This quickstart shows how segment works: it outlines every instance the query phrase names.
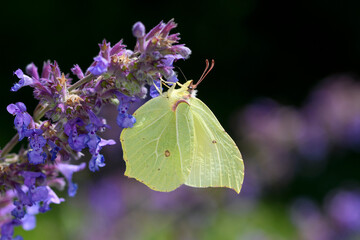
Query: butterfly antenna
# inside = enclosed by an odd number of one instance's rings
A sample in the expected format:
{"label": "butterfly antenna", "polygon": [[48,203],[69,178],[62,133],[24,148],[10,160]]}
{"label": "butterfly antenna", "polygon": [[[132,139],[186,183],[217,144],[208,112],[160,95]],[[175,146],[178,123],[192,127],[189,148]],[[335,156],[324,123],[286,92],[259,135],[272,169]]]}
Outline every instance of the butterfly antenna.
{"label": "butterfly antenna", "polygon": [[212,59],[212,62],[210,68],[209,67],[209,62],[207,58],[206,61],[206,66],[204,71],[197,83],[193,86],[194,88],[195,89],[204,79],[213,68],[214,66],[214,59]]}
{"label": "butterfly antenna", "polygon": [[179,69],[179,70],[185,79],[187,83],[187,81],[188,81],[185,75],[181,69],[180,67],[176,66],[175,67]]}

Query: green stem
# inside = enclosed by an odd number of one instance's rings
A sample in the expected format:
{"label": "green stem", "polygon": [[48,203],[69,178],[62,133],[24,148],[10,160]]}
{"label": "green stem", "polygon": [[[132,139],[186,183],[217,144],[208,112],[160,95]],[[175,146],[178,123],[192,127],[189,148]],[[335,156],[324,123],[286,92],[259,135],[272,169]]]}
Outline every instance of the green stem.
{"label": "green stem", "polygon": [[45,115],[46,112],[50,110],[50,108],[47,104],[43,105],[41,105],[39,104],[35,109],[33,119],[35,122],[39,122],[41,118]]}
{"label": "green stem", "polygon": [[19,137],[18,132],[5,146],[2,150],[0,157],[4,157],[15,147],[19,140]]}
{"label": "green stem", "polygon": [[91,74],[90,74],[86,76],[72,85],[68,88],[68,91],[71,91],[88,82],[92,80],[94,76]]}

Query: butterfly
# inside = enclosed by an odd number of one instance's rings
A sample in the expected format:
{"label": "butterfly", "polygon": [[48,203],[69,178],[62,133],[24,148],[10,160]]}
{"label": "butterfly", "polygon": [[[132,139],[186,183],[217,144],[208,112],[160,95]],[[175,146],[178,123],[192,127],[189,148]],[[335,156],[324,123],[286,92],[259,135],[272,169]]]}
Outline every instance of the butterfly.
{"label": "butterfly", "polygon": [[123,149],[123,158],[126,163],[125,176],[136,179],[155,191],[169,192],[184,184],[188,186],[201,188],[210,187],[228,187],[239,193],[241,189],[244,177],[244,166],[241,154],[234,141],[226,132],[210,109],[199,99],[195,95],[197,86],[201,82],[214,66],[214,59],[209,70],[209,63],[206,59],[206,68],[196,85],[190,80],[183,84],[178,83],[174,84],[165,92],[147,102],[134,112],[134,116],[137,120],[133,128],[124,128],[120,137]]}

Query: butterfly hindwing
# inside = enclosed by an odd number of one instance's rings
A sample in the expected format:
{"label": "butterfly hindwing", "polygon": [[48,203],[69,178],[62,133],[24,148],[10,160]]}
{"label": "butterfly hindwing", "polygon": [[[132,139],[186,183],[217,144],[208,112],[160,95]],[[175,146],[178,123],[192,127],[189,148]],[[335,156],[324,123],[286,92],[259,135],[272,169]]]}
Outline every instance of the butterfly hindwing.
{"label": "butterfly hindwing", "polygon": [[225,131],[209,108],[200,100],[196,98],[190,98],[190,111],[191,111],[194,123],[195,139],[193,147],[194,149],[194,158],[190,174],[185,183],[187,185],[195,187],[227,187],[233,189],[238,193],[240,192],[244,176],[244,166],[241,154],[233,140],[231,138]]}

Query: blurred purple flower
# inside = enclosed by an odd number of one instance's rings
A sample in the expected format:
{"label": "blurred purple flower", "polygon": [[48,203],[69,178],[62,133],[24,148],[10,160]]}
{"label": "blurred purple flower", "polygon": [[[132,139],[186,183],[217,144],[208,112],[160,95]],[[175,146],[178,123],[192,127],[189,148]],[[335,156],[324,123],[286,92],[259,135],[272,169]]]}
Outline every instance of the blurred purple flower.
{"label": "blurred purple flower", "polygon": [[83,170],[86,166],[86,163],[84,162],[78,165],[73,165],[65,163],[59,163],[57,164],[57,168],[62,174],[66,179],[68,183],[68,194],[71,198],[72,197],[76,195],[77,188],[77,184],[73,183],[72,180],[73,173],[76,172]]}
{"label": "blurred purple flower", "polygon": [[309,199],[305,198],[299,198],[292,204],[291,209],[291,218],[294,224],[298,229],[301,239],[308,240],[327,240],[334,239],[334,233],[332,228],[327,220],[320,211],[316,204]]}
{"label": "blurred purple flower", "polygon": [[336,225],[342,229],[348,231],[355,231],[360,232],[360,191],[339,190],[330,196],[327,200],[326,204],[328,213],[332,220],[335,221]]}
{"label": "blurred purple flower", "polygon": [[122,213],[124,209],[123,202],[123,198],[121,190],[121,187],[119,183],[119,178],[115,177],[107,177],[102,179],[93,186],[90,190],[90,194],[89,201],[95,214],[99,215],[96,219],[100,218],[106,222],[111,222],[114,220],[119,218]]}
{"label": "blurred purple flower", "polygon": [[[360,149],[360,84],[347,76],[328,78],[314,90],[304,105],[299,109],[283,106],[271,100],[263,100],[256,102],[245,108],[240,115],[237,126],[239,126],[238,134],[242,142],[247,155],[257,163],[250,167],[255,167],[263,186],[279,187],[289,182],[299,169],[309,163],[313,165],[323,166],[323,161],[330,153],[334,146],[346,148]],[[310,160],[305,162],[299,160]]]}
{"label": "blurred purple flower", "polygon": [[351,141],[355,141],[354,144],[358,143],[360,137],[349,134],[352,130],[355,135],[358,128],[357,120],[360,113],[360,84],[349,77],[345,76],[338,77],[332,77],[327,79],[314,90],[304,108],[306,115],[319,123],[319,127],[323,129],[327,134],[327,138],[336,145],[347,147],[352,145]]}
{"label": "blurred purple flower", "polygon": [[296,138],[297,142],[297,149],[302,156],[306,159],[317,161],[322,160],[327,156],[329,149],[328,137],[326,131],[322,128],[321,124],[313,121],[313,119],[308,120],[303,118],[302,124],[299,130]]}
{"label": "blurred purple flower", "polygon": [[347,144],[355,149],[360,149],[360,112],[358,113],[356,113],[356,114],[353,118],[349,120],[349,123],[346,130],[345,134],[346,138],[345,137]]}
{"label": "blurred purple flower", "polygon": [[[241,127],[239,130],[245,144],[251,146],[251,151],[246,153],[248,157],[258,163],[253,165],[255,173],[261,177],[260,181],[262,185],[274,187],[280,187],[287,184],[294,174],[295,170],[295,161],[293,149],[295,148],[296,138],[298,131],[301,126],[300,117],[298,113],[292,108],[282,106],[270,100],[263,100],[247,107],[240,116]],[[256,167],[257,164],[261,164],[261,167]]]}

